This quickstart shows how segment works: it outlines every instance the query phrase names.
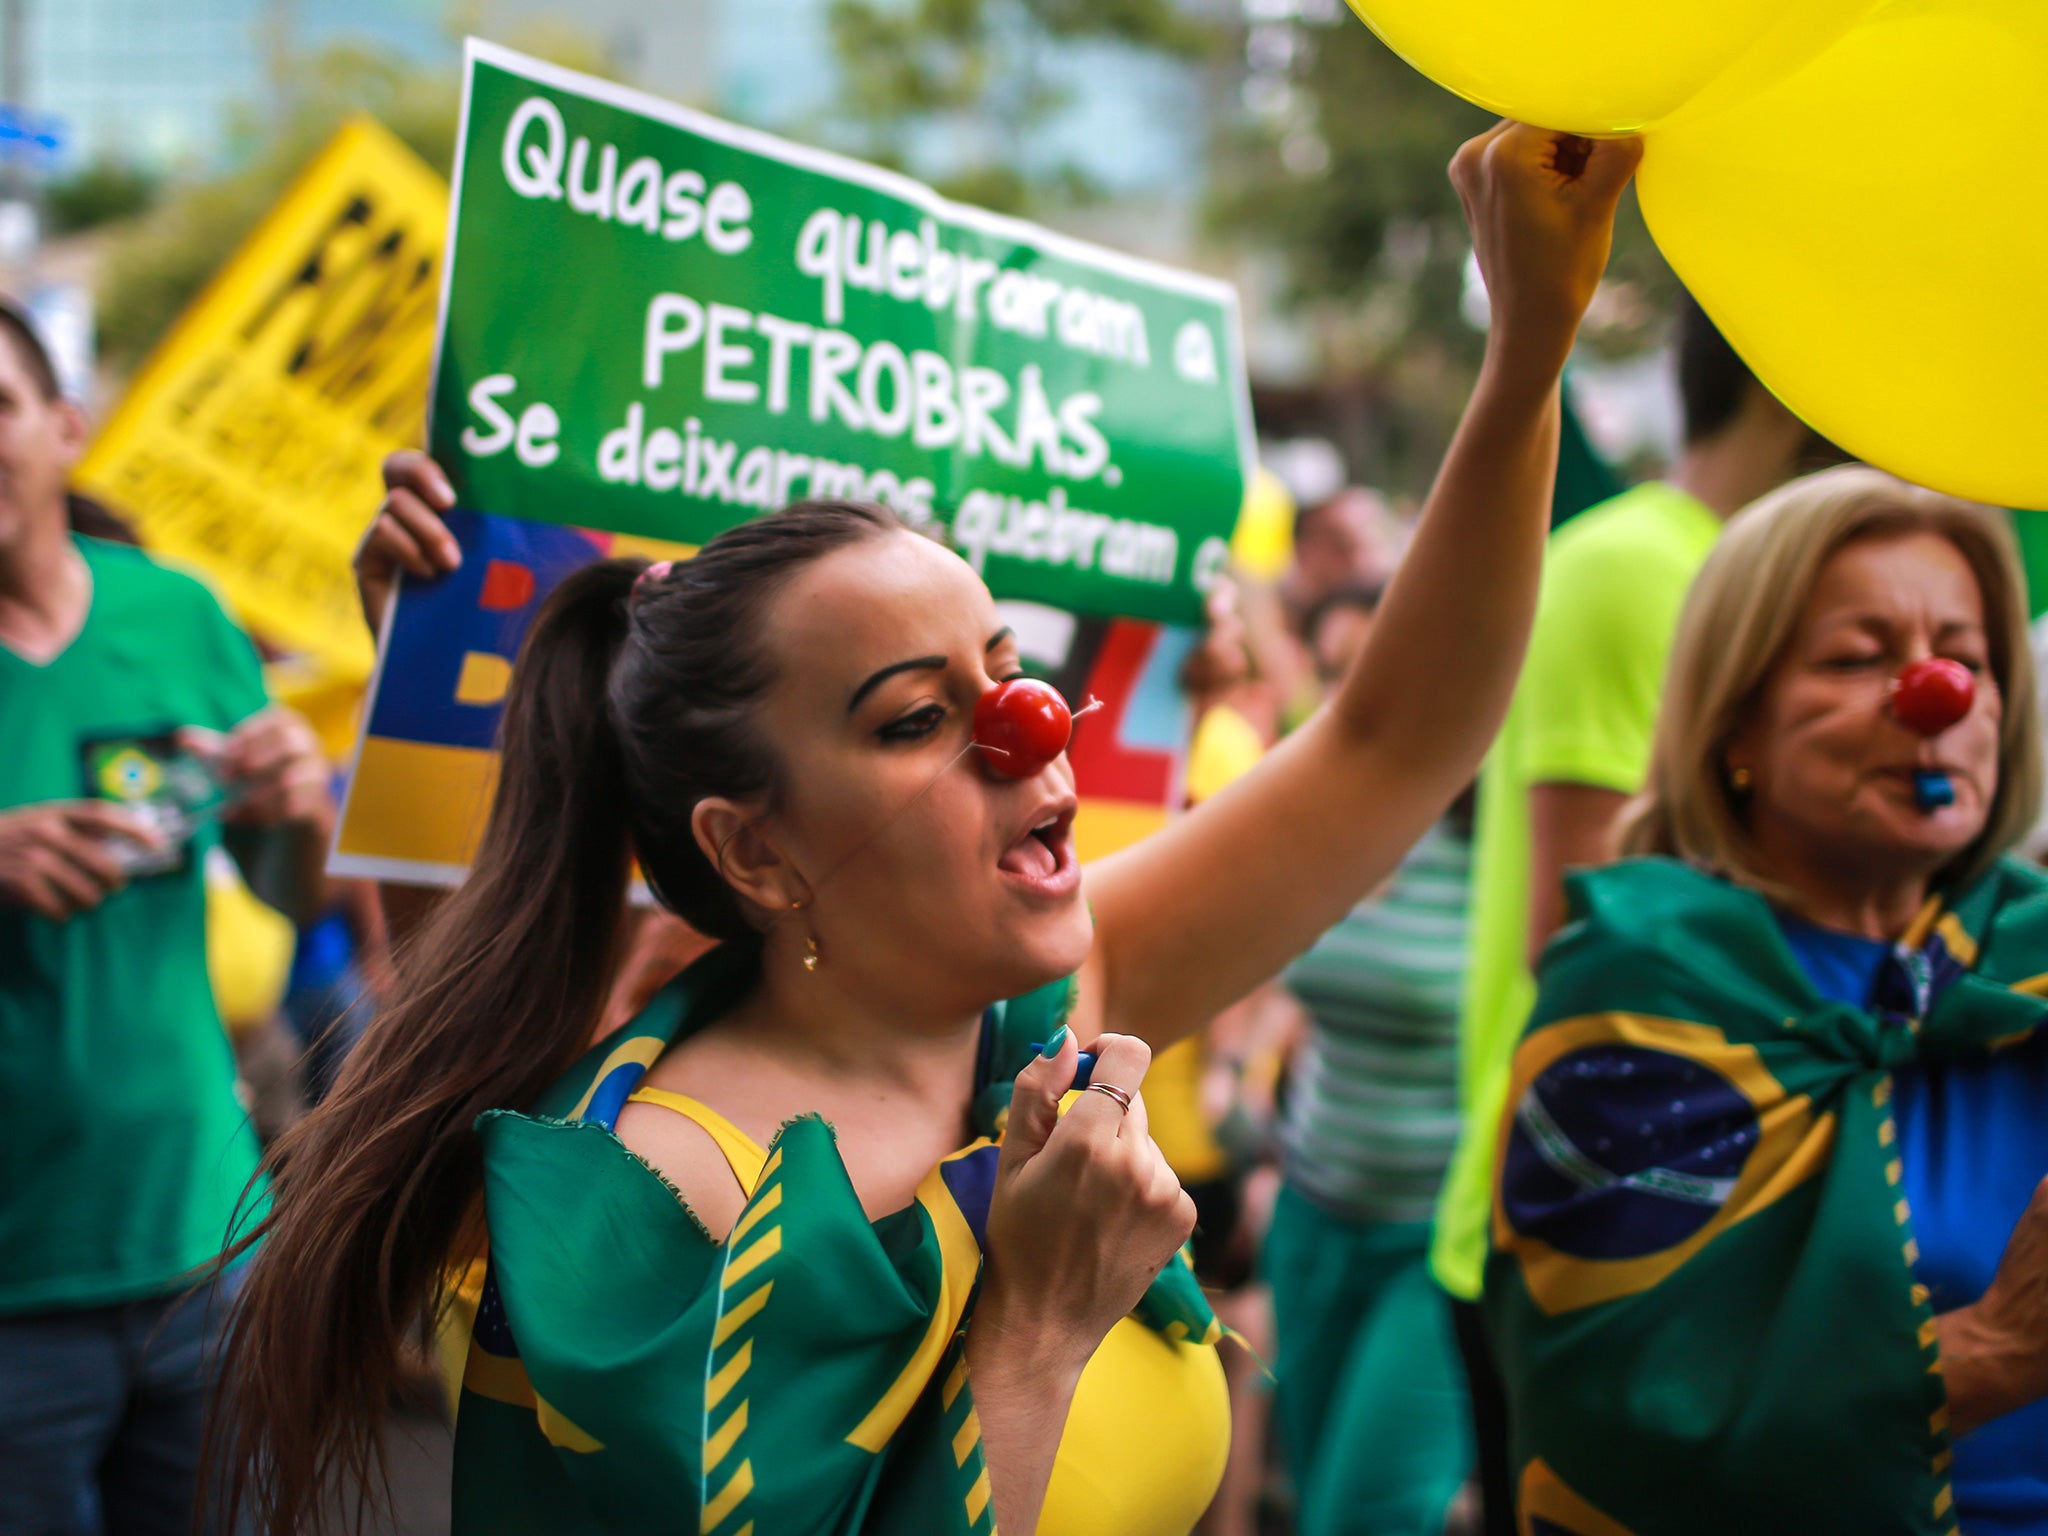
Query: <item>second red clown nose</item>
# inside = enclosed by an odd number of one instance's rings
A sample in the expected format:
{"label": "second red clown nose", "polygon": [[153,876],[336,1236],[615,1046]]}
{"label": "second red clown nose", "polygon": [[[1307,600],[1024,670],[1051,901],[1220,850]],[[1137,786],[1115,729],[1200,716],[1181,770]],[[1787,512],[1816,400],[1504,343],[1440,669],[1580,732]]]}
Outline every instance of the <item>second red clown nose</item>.
{"label": "second red clown nose", "polygon": [[1890,708],[1895,718],[1910,731],[1931,738],[1949,729],[1968,715],[1974,703],[1975,680],[1968,668],[1947,658],[1931,658],[1913,663],[1901,671],[1891,687]]}

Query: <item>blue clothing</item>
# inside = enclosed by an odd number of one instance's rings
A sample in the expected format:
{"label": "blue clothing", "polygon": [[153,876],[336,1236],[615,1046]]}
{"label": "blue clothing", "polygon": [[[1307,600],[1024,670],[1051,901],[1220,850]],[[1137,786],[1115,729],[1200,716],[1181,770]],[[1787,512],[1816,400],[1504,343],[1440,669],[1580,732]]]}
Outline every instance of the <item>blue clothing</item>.
{"label": "blue clothing", "polygon": [[[337,987],[354,964],[356,944],[348,913],[338,908],[330,908],[309,925],[299,927],[287,991],[307,993],[322,992]],[[348,782],[346,773],[336,772],[330,784],[338,804],[346,798]]]}
{"label": "blue clothing", "polygon": [[308,991],[323,990],[334,986],[353,963],[355,946],[348,918],[342,911],[329,911],[310,926],[300,928],[289,981],[290,990]]}
{"label": "blue clothing", "polygon": [[[303,1050],[304,1087],[310,1105],[322,1103],[367,1025],[370,1000],[357,960],[357,944],[347,912],[333,907],[311,924],[300,927],[282,1009]],[[338,803],[346,797],[347,775],[336,773],[332,785]]]}
{"label": "blue clothing", "polygon": [[[2039,1031],[2024,1043],[1979,1061],[1925,1062],[1894,1072],[1894,1112],[1904,1169],[1903,1186],[1919,1251],[1915,1277],[1929,1289],[1932,1308],[1938,1314],[1975,1302],[1989,1286],[2015,1227],[2048,1167],[2048,1031]],[[1959,1522],[1967,1536],[2048,1536],[2048,1399],[1999,1418],[1956,1443],[1953,1476]],[[1891,945],[1779,915],[1789,948],[1823,998],[1869,1008]]]}
{"label": "blue clothing", "polygon": [[295,979],[281,1003],[287,1022],[303,1048],[304,1090],[311,1105],[321,1104],[367,1028],[372,1001],[357,966],[350,960],[329,980],[303,986]]}

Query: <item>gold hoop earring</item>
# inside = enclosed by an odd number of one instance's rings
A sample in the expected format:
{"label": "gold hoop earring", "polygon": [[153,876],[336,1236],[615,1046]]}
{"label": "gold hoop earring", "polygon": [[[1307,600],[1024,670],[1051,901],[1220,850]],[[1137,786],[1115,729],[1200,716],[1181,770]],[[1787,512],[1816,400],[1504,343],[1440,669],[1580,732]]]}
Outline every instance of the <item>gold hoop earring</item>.
{"label": "gold hoop earring", "polygon": [[1729,772],[1730,788],[1739,793],[1748,792],[1753,786],[1753,775],[1751,769],[1744,767],[1732,767]]}

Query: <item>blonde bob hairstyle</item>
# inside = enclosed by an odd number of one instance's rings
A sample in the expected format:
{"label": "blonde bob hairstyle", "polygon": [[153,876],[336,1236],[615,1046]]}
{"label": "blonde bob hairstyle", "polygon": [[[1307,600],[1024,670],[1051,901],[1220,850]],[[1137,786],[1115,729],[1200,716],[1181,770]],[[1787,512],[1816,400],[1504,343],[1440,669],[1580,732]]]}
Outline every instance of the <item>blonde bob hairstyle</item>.
{"label": "blonde bob hairstyle", "polygon": [[1976,878],[2027,835],[2035,823],[2043,793],[2043,758],[2024,581],[2012,532],[2003,512],[1920,489],[1875,469],[1851,465],[1794,481],[1735,516],[1689,593],[1671,655],[1647,787],[1624,824],[1623,852],[1675,856],[1767,894],[1782,895],[1760,872],[1723,756],[1788,648],[1823,567],[1835,552],[1854,541],[1926,532],[1948,539],[1974,570],[1983,598],[1990,666],[2003,702],[1998,788],[1982,834],[1934,877],[1936,888],[1958,889]]}

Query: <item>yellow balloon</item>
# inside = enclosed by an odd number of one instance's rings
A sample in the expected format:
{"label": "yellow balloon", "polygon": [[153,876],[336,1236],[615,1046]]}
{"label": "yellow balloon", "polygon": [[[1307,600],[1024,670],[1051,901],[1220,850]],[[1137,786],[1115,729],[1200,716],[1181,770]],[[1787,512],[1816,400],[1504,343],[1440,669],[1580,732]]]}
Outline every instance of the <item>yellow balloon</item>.
{"label": "yellow balloon", "polygon": [[1874,7],[1876,0],[1579,0],[1568,6],[1536,0],[1350,0],[1353,9],[1394,51],[1441,85],[1504,116],[1552,129],[1598,135],[1640,131],[1670,117],[1711,90],[1713,100],[1734,99],[1768,83],[1809,58]]}
{"label": "yellow balloon", "polygon": [[1806,67],[1750,101],[1676,124],[1650,138],[1638,184],[1649,224],[1668,260],[1763,382],[1801,417],[1843,447],[1903,477],[1957,495],[2014,506],[2048,506],[2048,132],[2040,113],[2048,94],[2048,0],[1894,0]]}

